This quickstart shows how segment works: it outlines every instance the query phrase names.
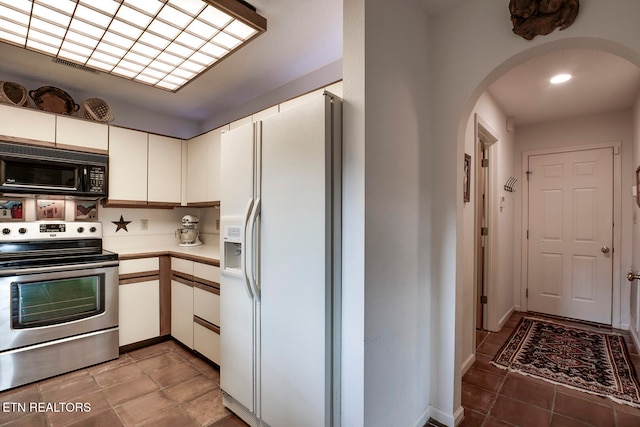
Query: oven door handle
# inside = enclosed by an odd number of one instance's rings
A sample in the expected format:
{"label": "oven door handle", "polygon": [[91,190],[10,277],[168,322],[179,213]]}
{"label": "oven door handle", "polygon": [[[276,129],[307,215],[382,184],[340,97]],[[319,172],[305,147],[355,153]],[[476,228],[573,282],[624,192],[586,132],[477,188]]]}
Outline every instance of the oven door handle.
{"label": "oven door handle", "polygon": [[85,270],[118,266],[120,262],[116,260],[114,261],[110,261],[87,263],[68,265],[62,265],[42,267],[7,269],[0,270],[0,276],[12,276],[19,275],[65,271]]}

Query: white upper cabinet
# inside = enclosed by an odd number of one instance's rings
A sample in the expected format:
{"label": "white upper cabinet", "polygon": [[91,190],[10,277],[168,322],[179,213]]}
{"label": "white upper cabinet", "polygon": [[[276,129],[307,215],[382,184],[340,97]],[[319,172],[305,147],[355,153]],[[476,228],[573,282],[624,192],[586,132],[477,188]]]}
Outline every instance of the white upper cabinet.
{"label": "white upper cabinet", "polygon": [[56,138],[56,115],[51,113],[47,113],[23,107],[18,107],[6,105],[0,105],[0,135],[4,139],[30,143],[41,143],[44,145],[54,145]]}
{"label": "white upper cabinet", "polygon": [[56,146],[60,148],[77,149],[84,151],[88,151],[102,153],[108,153],[109,127],[105,124],[74,118],[61,116],[57,116],[56,137]]}
{"label": "white upper cabinet", "polygon": [[147,197],[147,155],[148,133],[110,126],[109,131],[109,202],[130,202],[146,205]]}
{"label": "white upper cabinet", "polygon": [[148,194],[147,199],[149,203],[160,203],[164,205],[180,205],[181,199],[182,159],[182,140],[158,135],[150,134],[148,142]]}
{"label": "white upper cabinet", "polygon": [[218,128],[207,133],[194,138],[188,141],[187,150],[187,170],[186,201],[187,205],[207,205],[220,200],[220,147],[222,128]]}

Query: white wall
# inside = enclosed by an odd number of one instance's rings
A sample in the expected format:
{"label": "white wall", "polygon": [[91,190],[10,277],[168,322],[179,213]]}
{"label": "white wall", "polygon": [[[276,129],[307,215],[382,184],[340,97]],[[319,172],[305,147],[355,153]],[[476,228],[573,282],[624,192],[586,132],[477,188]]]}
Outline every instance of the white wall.
{"label": "white wall", "polygon": [[[561,147],[582,146],[600,143],[621,142],[622,180],[622,218],[615,220],[616,226],[621,228],[622,248],[615,248],[620,255],[620,267],[626,272],[631,264],[632,202],[631,192],[633,173],[632,163],[633,123],[631,111],[626,110],[607,113],[520,127],[516,128],[516,138],[517,150],[514,161],[516,166],[515,172],[522,180],[522,153],[528,151]],[[521,290],[523,278],[521,276],[521,261],[522,229],[522,201],[520,197],[516,199],[516,235],[514,247],[517,254],[514,292],[516,305],[525,306]],[[620,325],[613,326],[626,328],[629,322],[629,287],[624,276],[620,276],[620,291],[618,297],[621,304]],[[614,324],[618,313],[614,313]]]}
{"label": "white wall", "polygon": [[[640,345],[640,281],[636,280],[627,285],[630,289],[630,330],[636,342],[636,346]],[[636,271],[640,271],[640,225],[638,225],[638,219],[640,215],[640,209],[634,197],[631,203],[632,227],[632,251],[630,267]],[[635,169],[640,166],[640,95],[639,95],[632,112],[633,122],[633,135],[631,176],[635,178]],[[631,185],[637,185],[634,180]]]}
{"label": "white wall", "polygon": [[[268,93],[253,99],[235,108],[229,108],[221,107],[221,113],[204,120],[191,120],[155,112],[152,105],[141,108],[104,95],[97,95],[89,88],[59,87],[64,90],[79,104],[87,98],[96,97],[102,98],[109,106],[114,116],[113,125],[174,137],[188,139],[231,122],[316,89],[341,80],[342,76],[342,60],[338,60],[308,74],[281,86]],[[20,76],[8,74],[0,74],[0,81],[12,81],[20,84],[30,91],[42,86],[56,84],[49,81],[36,81]],[[36,108],[34,102],[30,100],[30,108]]]}
{"label": "white wall", "polygon": [[[423,143],[428,140],[428,120],[426,83],[427,55],[415,54],[426,50],[426,17],[418,2],[407,0],[399,2],[373,1],[345,0],[344,5],[344,143],[343,250],[343,297],[342,426],[423,426],[429,417],[432,346],[429,339],[429,327],[434,318],[430,307],[429,256],[427,252],[429,213],[424,204],[428,202],[428,190],[422,185],[430,180],[428,162],[430,148]],[[445,338],[453,341],[453,333]]]}
{"label": "white wall", "polygon": [[[88,98],[97,97],[103,99],[111,109],[114,119],[110,124],[155,133],[182,138],[189,138],[199,133],[199,127],[197,121],[193,121],[155,112],[150,108],[140,108],[103,95],[97,95],[89,88],[79,88],[59,87],[70,95],[77,104]],[[42,86],[56,85],[50,81],[37,81],[18,76],[3,73],[0,77],[0,81],[13,81],[25,87],[27,91],[34,90]],[[36,108],[34,103],[30,98],[30,108]]]}
{"label": "white wall", "polygon": [[[509,69],[532,57],[556,49],[578,47],[601,48],[626,58],[636,64],[640,64],[640,28],[636,22],[640,12],[640,2],[633,0],[619,0],[615,2],[604,2],[597,0],[582,0],[580,7],[580,13],[574,24],[569,28],[527,41],[513,34],[507,2],[479,0],[471,0],[432,18],[430,25],[430,41],[429,58],[433,72],[429,79],[432,129],[429,141],[431,148],[434,182],[438,182],[430,196],[434,201],[431,219],[432,227],[432,303],[441,307],[441,312],[457,312],[453,320],[446,314],[440,316],[440,327],[453,321],[457,327],[444,327],[443,333],[455,333],[461,337],[462,311],[456,304],[457,296],[463,292],[463,234],[462,230],[463,216],[460,160],[464,150],[464,133],[468,118],[479,97],[493,81]],[[453,418],[460,413],[460,362],[462,342],[441,340],[441,346],[433,357],[441,361],[433,367],[434,386],[431,403]],[[411,67],[411,61],[403,64],[396,63],[397,67]],[[433,324],[435,334],[438,327]]]}
{"label": "white wall", "polygon": [[322,87],[342,79],[342,60],[338,60],[321,68],[288,83],[250,101],[243,104],[237,108],[225,108],[218,114],[199,123],[199,133],[203,133],[231,122],[237,120],[296,97],[300,95]]}
{"label": "white wall", "polygon": [[[112,250],[136,248],[156,248],[163,249],[180,244],[174,233],[181,225],[181,218],[188,214],[198,216],[200,221],[199,228],[201,234],[200,238],[203,243],[210,245],[219,245],[219,232],[216,228],[216,221],[219,217],[219,209],[213,208],[196,208],[180,207],[172,209],[156,209],[110,208],[98,207],[98,219],[103,225],[103,243],[106,248]],[[119,221],[121,214],[125,221],[132,221],[127,226],[127,231],[123,229],[116,231],[117,227],[111,221]],[[148,230],[143,230],[141,226],[141,219],[148,219]]]}
{"label": "white wall", "polygon": [[[491,147],[492,167],[496,174],[494,185],[494,198],[491,209],[494,213],[495,222],[489,225],[489,233],[492,244],[494,264],[493,277],[489,297],[491,314],[487,314],[490,330],[499,330],[513,308],[513,283],[514,265],[513,248],[514,200],[519,192],[511,193],[504,190],[504,184],[510,176],[514,176],[513,159],[514,144],[512,134],[508,132],[506,126],[507,118],[499,106],[486,91],[480,97],[469,117],[465,131],[464,151],[472,156],[471,189],[471,201],[463,204],[463,288],[459,305],[462,314],[461,359],[465,367],[469,366],[475,353],[475,270],[476,202],[476,176],[477,148],[475,138],[475,118],[476,114],[490,127],[498,141]],[[504,197],[502,204],[500,197]]]}

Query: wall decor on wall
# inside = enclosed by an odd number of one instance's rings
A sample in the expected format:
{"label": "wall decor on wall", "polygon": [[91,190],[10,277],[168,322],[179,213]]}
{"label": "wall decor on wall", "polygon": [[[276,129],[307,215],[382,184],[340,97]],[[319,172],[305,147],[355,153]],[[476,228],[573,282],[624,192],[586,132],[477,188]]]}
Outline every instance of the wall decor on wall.
{"label": "wall decor on wall", "polygon": [[98,219],[97,206],[97,202],[75,202],[75,221],[94,221]]}
{"label": "wall decor on wall", "polygon": [[117,226],[115,232],[117,232],[122,229],[123,229],[128,232],[127,225],[132,222],[130,221],[126,221],[124,220],[122,215],[121,214],[119,221],[110,221]]}
{"label": "wall decor on wall", "polygon": [[470,184],[471,180],[470,176],[471,170],[471,156],[467,154],[464,155],[463,178],[463,198],[464,202],[470,202]]}
{"label": "wall decor on wall", "polygon": [[508,192],[515,192],[515,188],[514,187],[518,180],[517,179],[513,177],[509,177],[504,186],[504,190]]}
{"label": "wall decor on wall", "polygon": [[640,166],[638,166],[638,168],[636,170],[636,201],[639,208],[640,208]]}
{"label": "wall decor on wall", "polygon": [[513,32],[527,40],[531,40],[538,35],[545,35],[550,33],[558,27],[561,30],[568,28],[575,20],[579,11],[579,0],[510,0],[509,5],[509,9],[513,26]]}
{"label": "wall decor on wall", "polygon": [[24,206],[23,200],[0,200],[0,221],[24,221],[23,205]]}
{"label": "wall decor on wall", "polygon": [[64,210],[65,204],[64,200],[37,200],[37,207],[36,216],[37,220],[63,220],[65,217]]}

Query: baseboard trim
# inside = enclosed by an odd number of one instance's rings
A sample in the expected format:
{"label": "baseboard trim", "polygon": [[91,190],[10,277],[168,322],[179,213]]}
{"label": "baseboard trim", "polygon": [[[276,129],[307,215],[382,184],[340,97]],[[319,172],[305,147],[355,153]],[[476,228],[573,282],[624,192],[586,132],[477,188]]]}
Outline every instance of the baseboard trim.
{"label": "baseboard trim", "polygon": [[500,318],[498,323],[499,329],[501,329],[515,311],[515,306],[512,306],[503,317]]}
{"label": "baseboard trim", "polygon": [[446,413],[437,408],[430,406],[431,417],[440,423],[444,424],[447,426],[456,426],[461,423],[464,418],[464,409],[461,405],[453,414]]}
{"label": "baseboard trim", "polygon": [[476,359],[476,357],[475,353],[471,353],[466,359],[463,363],[461,369],[461,375],[464,376],[467,371],[471,368]]}
{"label": "baseboard trim", "polygon": [[414,423],[413,427],[423,427],[426,425],[428,421],[431,417],[431,406],[428,406],[425,410],[421,415],[418,420]]}
{"label": "baseboard trim", "polygon": [[629,331],[631,335],[635,345],[637,349],[640,349],[640,339],[639,332],[634,328],[632,324],[630,324],[628,328]]}

